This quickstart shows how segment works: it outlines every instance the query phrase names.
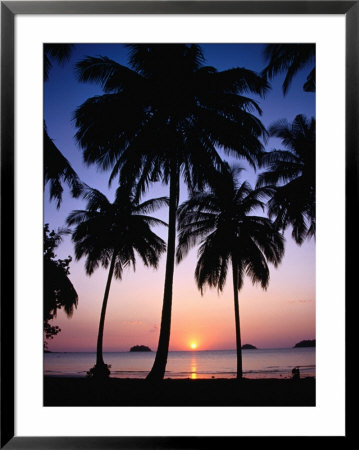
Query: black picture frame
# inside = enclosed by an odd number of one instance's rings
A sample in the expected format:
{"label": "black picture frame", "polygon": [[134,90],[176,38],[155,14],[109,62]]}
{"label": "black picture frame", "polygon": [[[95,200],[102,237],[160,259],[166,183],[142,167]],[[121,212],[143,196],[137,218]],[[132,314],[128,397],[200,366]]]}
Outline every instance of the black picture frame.
{"label": "black picture frame", "polygon": [[[346,320],[348,316],[348,295],[354,287],[354,272],[356,264],[351,264],[358,241],[356,223],[352,217],[358,204],[359,133],[357,131],[359,120],[359,1],[198,1],[13,1],[1,1],[1,437],[0,448],[13,449],[107,449],[212,448],[238,446],[240,437],[165,437],[35,437],[15,436],[14,373],[14,285],[15,281],[14,262],[14,84],[14,21],[17,14],[334,14],[345,15],[346,25],[346,280]],[[346,439],[350,433],[348,417],[348,387],[346,384]],[[350,342],[349,329],[346,325],[346,342]],[[289,438],[282,438],[284,446]]]}

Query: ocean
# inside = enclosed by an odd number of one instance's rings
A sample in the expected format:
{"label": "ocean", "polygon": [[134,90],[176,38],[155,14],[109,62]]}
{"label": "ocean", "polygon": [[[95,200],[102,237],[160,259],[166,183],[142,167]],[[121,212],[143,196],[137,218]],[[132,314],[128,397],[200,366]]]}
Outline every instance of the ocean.
{"label": "ocean", "polygon": [[[285,348],[283,349],[270,349],[242,350],[243,376],[247,378],[291,378],[293,367],[300,367],[300,377],[315,376],[315,348]],[[181,379],[226,378],[236,378],[236,350],[219,350],[217,351],[177,351],[169,352],[165,378]],[[64,353],[44,353],[44,375],[51,376],[78,377],[84,377],[89,369],[95,364],[96,358],[95,352],[68,352]],[[104,352],[104,362],[111,365],[111,378],[145,378],[152,366],[155,356],[155,352]]]}

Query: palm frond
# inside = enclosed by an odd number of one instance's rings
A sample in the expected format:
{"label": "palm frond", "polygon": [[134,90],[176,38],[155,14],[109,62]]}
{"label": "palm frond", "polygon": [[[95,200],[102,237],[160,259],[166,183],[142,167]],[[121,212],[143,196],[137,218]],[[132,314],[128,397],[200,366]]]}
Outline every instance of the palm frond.
{"label": "palm frond", "polygon": [[138,73],[106,57],[93,57],[89,56],[77,63],[75,68],[77,77],[80,82],[93,82],[101,85],[105,92],[117,92],[126,89],[126,88],[135,91],[140,88],[141,78]]}
{"label": "palm frond", "polygon": [[169,198],[167,197],[160,197],[158,198],[150,199],[138,205],[135,209],[138,213],[146,214],[154,212],[159,209],[165,206],[169,206]]}
{"label": "palm frond", "polygon": [[269,79],[273,78],[277,73],[285,72],[285,79],[282,85],[284,96],[287,92],[290,84],[293,78],[299,70],[311,64],[315,63],[315,44],[269,44],[265,47],[264,54],[265,58],[269,61],[262,73],[263,76]]}
{"label": "palm frond", "polygon": [[78,176],[71,166],[68,160],[67,160],[56,146],[53,141],[48,135],[45,124],[44,129],[44,184],[50,183],[50,200],[55,199],[57,203],[57,208],[59,208],[61,204],[63,191],[62,182],[65,182],[71,190],[72,196],[76,198],[80,196],[84,188],[84,183],[82,183]]}
{"label": "palm frond", "polygon": [[215,73],[213,76],[215,77],[215,82],[220,84],[221,87],[226,91],[233,93],[248,93],[248,92],[257,94],[263,97],[268,91],[270,87],[266,79],[250,70],[246,69],[242,67],[243,68],[235,68]]}
{"label": "palm frond", "polygon": [[58,43],[54,44],[44,44],[44,81],[47,81],[49,77],[49,73],[52,67],[52,63],[51,60],[54,60],[60,64],[64,64],[64,62],[68,61],[72,52],[74,48],[74,44],[61,44]]}
{"label": "palm frond", "polygon": [[87,201],[87,209],[72,211],[67,218],[67,225],[77,225],[72,233],[72,240],[75,245],[75,255],[77,260],[86,257],[85,265],[86,271],[90,276],[100,265],[107,268],[114,253],[117,255],[114,269],[114,277],[121,278],[124,268],[131,266],[135,269],[136,259],[134,250],[138,253],[145,265],[157,266],[160,255],[165,251],[165,242],[151,230],[151,226],[167,225],[161,220],[145,214],[168,202],[166,198],[160,198],[146,201],[139,206],[127,186],[121,186],[117,189],[115,201],[111,204],[104,194],[95,189],[88,188],[83,196]]}
{"label": "palm frond", "polygon": [[305,239],[315,235],[315,119],[308,119],[302,115],[297,115],[292,123],[285,120],[277,122],[270,127],[271,134],[282,139],[282,144],[290,150],[277,150],[263,154],[261,161],[261,167],[267,167],[267,171],[260,173],[257,180],[257,187],[264,186],[272,186],[274,190],[268,203],[268,211],[271,218],[273,218],[277,228],[284,231],[288,226],[292,226],[292,235],[295,241],[301,246]]}
{"label": "palm frond", "polygon": [[181,261],[191,248],[200,243],[195,276],[198,287],[202,292],[204,286],[216,287],[220,292],[225,284],[229,258],[234,262],[238,277],[238,290],[242,287],[244,280],[242,275],[247,274],[251,279],[253,283],[260,283],[263,288],[267,287],[269,280],[269,269],[267,263],[271,263],[276,267],[280,262],[284,254],[284,239],[271,220],[265,217],[248,214],[260,208],[264,208],[264,201],[275,193],[272,187],[258,188],[253,190],[247,182],[239,183],[236,177],[239,172],[229,166],[219,177],[219,182],[209,191],[192,193],[189,199],[180,206],[178,212],[178,222],[179,236],[176,256],[177,262]]}

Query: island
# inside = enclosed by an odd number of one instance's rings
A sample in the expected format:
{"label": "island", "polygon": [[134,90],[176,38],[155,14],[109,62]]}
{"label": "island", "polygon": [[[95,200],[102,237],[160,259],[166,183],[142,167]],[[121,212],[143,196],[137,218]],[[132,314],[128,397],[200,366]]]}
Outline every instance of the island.
{"label": "island", "polygon": [[245,350],[252,350],[257,349],[256,347],[250,344],[244,344],[241,348]]}
{"label": "island", "polygon": [[137,345],[132,347],[131,346],[130,352],[151,352],[152,350],[148,347],[144,345]]}
{"label": "island", "polygon": [[313,340],[306,340],[300,341],[298,344],[297,342],[293,348],[310,347],[315,347],[316,345],[316,341],[315,339]]}

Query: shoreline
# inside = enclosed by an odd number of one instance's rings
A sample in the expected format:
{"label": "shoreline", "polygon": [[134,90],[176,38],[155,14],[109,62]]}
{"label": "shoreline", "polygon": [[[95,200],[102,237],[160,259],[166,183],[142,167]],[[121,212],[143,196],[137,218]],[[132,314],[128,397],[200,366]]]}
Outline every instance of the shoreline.
{"label": "shoreline", "polygon": [[[224,373],[218,374],[214,374],[210,373],[206,374],[192,373],[188,373],[190,374],[178,376],[177,374],[164,376],[164,380],[183,381],[188,380],[193,381],[210,380],[214,381],[229,380],[236,380],[235,372],[227,377]],[[243,379],[250,380],[291,380],[292,378],[290,371],[289,371],[279,375],[274,375],[272,371],[266,374],[262,372],[246,373],[243,374]],[[121,371],[124,375],[117,376],[112,373],[111,372],[110,379],[117,380],[145,380],[149,370],[141,371],[144,375],[142,376],[138,376],[139,371],[134,371],[135,374],[130,375],[128,370]],[[79,373],[44,373],[44,377],[52,378],[81,379],[87,379],[86,371]],[[315,372],[301,373],[300,379],[315,378]]]}
{"label": "shoreline", "polygon": [[66,377],[44,376],[44,406],[186,406],[315,406],[315,377],[302,378],[298,380],[278,378],[265,378],[257,379],[243,378],[240,382],[233,378],[203,379],[165,379],[156,383],[150,382],[144,379],[126,378],[110,378],[101,383],[92,379],[81,377],[72,378]]}

